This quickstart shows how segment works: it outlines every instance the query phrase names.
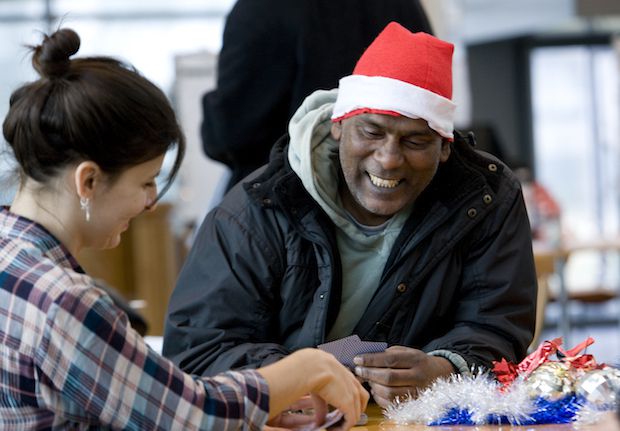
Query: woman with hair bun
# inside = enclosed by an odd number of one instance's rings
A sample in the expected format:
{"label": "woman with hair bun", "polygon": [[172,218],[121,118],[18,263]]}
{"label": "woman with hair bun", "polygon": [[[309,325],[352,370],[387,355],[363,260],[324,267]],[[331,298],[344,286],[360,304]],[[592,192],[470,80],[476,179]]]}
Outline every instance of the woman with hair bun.
{"label": "woman with hair bun", "polygon": [[[261,429],[271,417],[270,425],[287,426],[286,416],[277,414],[308,393],[317,413],[306,421],[323,421],[329,403],[345,413],[344,429],[353,425],[364,409],[369,396],[353,375],[330,355],[315,349],[303,349],[280,361],[258,370],[230,371],[208,379],[188,375],[148,348],[143,339],[129,326],[127,317],[79,266],[74,257],[84,248],[107,248],[117,246],[131,219],[152,208],[177,174],[186,145],[174,113],[163,92],[128,65],[108,57],[69,58],[78,51],[80,40],[75,31],[61,28],[33,49],[33,65],[41,78],[17,89],[11,96],[9,112],[3,124],[3,134],[18,164],[20,185],[11,207],[0,208],[0,429],[79,429],[100,428],[137,430],[214,429]],[[160,194],[155,183],[166,151],[176,148],[176,159]]]}

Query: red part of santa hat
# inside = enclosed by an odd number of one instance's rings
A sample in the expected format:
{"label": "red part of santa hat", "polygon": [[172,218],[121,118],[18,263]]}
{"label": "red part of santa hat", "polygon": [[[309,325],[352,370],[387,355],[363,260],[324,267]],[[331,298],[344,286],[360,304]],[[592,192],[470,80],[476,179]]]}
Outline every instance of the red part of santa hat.
{"label": "red part of santa hat", "polygon": [[357,63],[352,75],[342,78],[339,83],[338,96],[333,109],[332,121],[337,121],[364,113],[375,113],[404,116],[415,119],[420,118],[426,120],[431,128],[450,141],[453,137],[455,104],[451,101],[452,93],[452,63],[453,45],[422,32],[413,33],[395,22],[390,22],[365,51]]}

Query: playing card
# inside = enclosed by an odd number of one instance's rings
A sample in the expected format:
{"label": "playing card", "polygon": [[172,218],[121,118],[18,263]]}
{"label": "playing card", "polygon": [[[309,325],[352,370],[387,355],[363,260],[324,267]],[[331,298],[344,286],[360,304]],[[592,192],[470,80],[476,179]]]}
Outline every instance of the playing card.
{"label": "playing card", "polygon": [[359,354],[383,352],[387,347],[387,343],[383,342],[375,342],[363,341],[356,335],[353,335],[346,337],[316,346],[320,349],[333,354],[342,364],[350,368],[354,368],[353,358]]}
{"label": "playing card", "polygon": [[383,342],[373,342],[361,341],[353,345],[347,350],[345,350],[343,356],[340,360],[343,364],[351,368],[354,368],[353,358],[358,355],[368,353],[379,353],[385,351],[387,347],[387,343]]}
{"label": "playing card", "polygon": [[321,344],[317,346],[319,349],[330,353],[340,360],[340,357],[342,357],[345,350],[349,348],[349,346],[354,345],[361,342],[359,336],[354,334],[350,336],[335,340],[327,343]]}

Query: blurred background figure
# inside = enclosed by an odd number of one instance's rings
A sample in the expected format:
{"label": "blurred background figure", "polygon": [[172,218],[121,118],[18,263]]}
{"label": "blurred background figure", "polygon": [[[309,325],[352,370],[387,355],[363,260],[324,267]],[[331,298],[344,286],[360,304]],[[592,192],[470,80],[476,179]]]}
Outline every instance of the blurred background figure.
{"label": "blurred background figure", "polygon": [[239,0],[227,17],[217,71],[217,88],[205,95],[202,102],[203,110],[202,136],[204,151],[210,157],[227,165],[232,170],[227,190],[254,170],[267,162],[269,151],[276,140],[286,132],[287,123],[306,96],[315,90],[336,88],[340,78],[351,73],[357,59],[378,33],[391,21],[397,21],[411,31],[433,33],[427,17],[418,0],[262,0]]}
{"label": "blurred background figure", "polygon": [[530,222],[534,247],[540,247],[546,249],[554,249],[560,247],[562,242],[561,221],[561,213],[559,204],[545,187],[534,179],[531,170],[526,167],[519,167],[514,170],[522,185],[523,194]]}

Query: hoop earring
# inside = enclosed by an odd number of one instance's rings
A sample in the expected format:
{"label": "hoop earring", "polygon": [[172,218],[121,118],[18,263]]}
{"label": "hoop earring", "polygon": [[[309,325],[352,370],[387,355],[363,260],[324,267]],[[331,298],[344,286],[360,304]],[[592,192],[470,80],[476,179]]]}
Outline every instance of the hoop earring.
{"label": "hoop earring", "polygon": [[81,197],[80,199],[80,203],[81,211],[82,209],[85,213],[85,219],[88,223],[90,220],[90,200],[87,198]]}

